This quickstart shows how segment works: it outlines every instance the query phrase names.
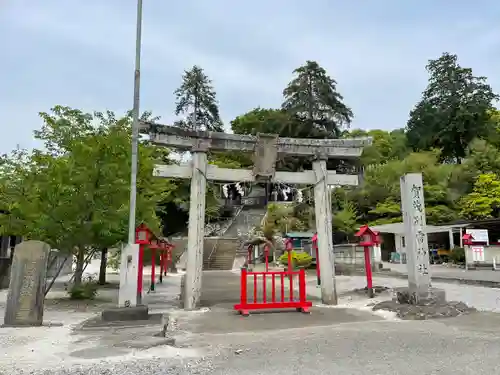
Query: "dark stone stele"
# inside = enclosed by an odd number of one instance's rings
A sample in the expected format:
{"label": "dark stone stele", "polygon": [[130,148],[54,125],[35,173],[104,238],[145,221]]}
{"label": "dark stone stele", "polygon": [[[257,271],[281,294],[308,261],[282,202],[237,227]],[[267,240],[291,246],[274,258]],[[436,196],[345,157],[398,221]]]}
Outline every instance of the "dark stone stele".
{"label": "dark stone stele", "polygon": [[18,327],[41,326],[43,323],[43,318],[45,291],[45,283],[50,246],[42,241],[23,241],[15,247],[11,270],[8,294],[3,326],[8,327]]}
{"label": "dark stone stele", "polygon": [[107,322],[120,321],[144,321],[149,319],[149,314],[147,305],[139,305],[132,307],[123,307],[111,309],[104,310],[101,315],[102,320]]}

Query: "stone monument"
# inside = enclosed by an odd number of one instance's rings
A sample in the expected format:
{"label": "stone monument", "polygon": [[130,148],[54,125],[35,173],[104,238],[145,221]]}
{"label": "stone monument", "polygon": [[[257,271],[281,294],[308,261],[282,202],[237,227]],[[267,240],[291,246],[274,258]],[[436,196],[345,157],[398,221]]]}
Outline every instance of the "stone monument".
{"label": "stone monument", "polygon": [[405,237],[407,259],[408,281],[409,285],[407,291],[401,290],[398,300],[412,304],[428,303],[438,300],[442,302],[445,298],[444,291],[431,288],[431,281],[429,255],[424,197],[424,191],[422,173],[410,173],[401,177],[400,181],[402,209]]}
{"label": "stone monument", "polygon": [[11,271],[7,301],[4,319],[4,326],[16,327],[27,326],[41,326],[43,322],[45,284],[48,260],[50,249],[49,245],[40,241],[26,241],[20,243],[15,247]]}

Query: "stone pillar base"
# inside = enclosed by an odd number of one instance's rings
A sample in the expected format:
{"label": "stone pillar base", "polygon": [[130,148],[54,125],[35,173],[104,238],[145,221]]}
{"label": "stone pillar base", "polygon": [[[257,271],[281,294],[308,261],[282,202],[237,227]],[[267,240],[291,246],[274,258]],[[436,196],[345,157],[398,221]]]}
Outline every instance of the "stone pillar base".
{"label": "stone pillar base", "polygon": [[446,294],[443,289],[435,288],[429,288],[428,292],[423,295],[416,295],[416,293],[410,291],[408,287],[394,289],[394,295],[393,300],[401,304],[426,305],[430,305],[446,303]]}
{"label": "stone pillar base", "polygon": [[127,307],[110,309],[103,311],[101,316],[103,321],[108,321],[106,322],[115,321],[129,321],[148,320],[149,318],[148,307],[144,305],[140,305],[133,307]]}

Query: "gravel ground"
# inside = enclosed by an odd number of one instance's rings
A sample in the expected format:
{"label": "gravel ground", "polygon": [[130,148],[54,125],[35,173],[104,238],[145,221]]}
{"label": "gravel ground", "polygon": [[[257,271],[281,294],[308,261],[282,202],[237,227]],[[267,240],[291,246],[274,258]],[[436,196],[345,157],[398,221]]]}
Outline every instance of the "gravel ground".
{"label": "gravel ground", "polygon": [[[117,348],[99,346],[99,339],[73,332],[72,326],[93,313],[48,310],[45,320],[65,323],[63,327],[17,329],[9,328],[0,330],[0,374],[45,374],[58,375],[97,374],[101,375],[123,373],[128,375],[193,374],[253,374],[323,374],[347,375],[368,374],[372,375],[411,374],[498,374],[497,358],[500,351],[496,328],[500,323],[499,314],[482,315],[478,313],[467,316],[436,321],[399,321],[392,312],[378,311],[381,321],[268,331],[230,334],[204,334],[192,336],[182,348],[165,346],[140,350],[132,349],[123,351]],[[475,286],[435,283],[434,287],[446,289],[448,300],[457,300],[483,311],[500,311],[500,290]],[[359,293],[353,295],[350,291],[364,287],[365,279],[359,276],[345,277],[337,277],[340,306],[370,311],[376,303],[389,299],[389,293],[382,293],[369,300]],[[373,284],[391,288],[405,286],[406,280],[376,277]],[[308,294],[320,296],[320,289],[315,287],[315,277],[308,280]],[[89,352],[91,358],[68,355],[81,350]]]}
{"label": "gravel ground", "polygon": [[[335,326],[301,328],[277,331],[200,336],[192,339],[205,348],[196,354],[202,357],[190,358],[185,349],[175,354],[172,349],[158,348],[141,358],[123,357],[118,361],[106,361],[68,366],[57,366],[47,370],[15,372],[15,374],[88,375],[125,374],[129,375],[144,374],[152,375],[169,374],[185,375],[202,374],[229,375],[289,374],[382,375],[413,375],[432,374],[453,375],[472,374],[477,375],[498,373],[498,354],[500,350],[495,327],[490,326],[479,331],[469,328],[477,323],[452,320],[472,317],[449,318],[446,325],[435,321],[416,321],[368,322],[361,324],[343,324]],[[490,322],[498,324],[498,320]]]}

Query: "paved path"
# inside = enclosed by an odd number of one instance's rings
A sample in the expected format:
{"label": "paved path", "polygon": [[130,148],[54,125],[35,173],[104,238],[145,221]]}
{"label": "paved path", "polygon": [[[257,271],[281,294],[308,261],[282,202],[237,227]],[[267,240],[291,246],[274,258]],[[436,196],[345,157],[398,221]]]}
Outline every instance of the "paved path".
{"label": "paved path", "polygon": [[[472,307],[482,311],[500,312],[500,289],[471,285],[458,284],[442,282],[433,282],[432,286],[446,290],[447,300],[461,301]],[[346,307],[354,307],[364,309],[370,301],[365,299],[359,300],[354,299],[348,292],[357,289],[366,287],[366,280],[364,276],[336,276],[337,291],[339,296],[339,305]],[[392,288],[403,287],[408,285],[407,280],[395,278],[374,276],[373,281],[374,285]],[[307,284],[307,294],[315,299],[320,300],[321,296],[321,289],[316,286],[316,278],[312,277],[308,277]],[[371,301],[380,302],[391,297],[386,295]]]}
{"label": "paved path", "polygon": [[[73,332],[70,326],[47,328],[31,328],[0,332],[0,346],[4,348],[0,357],[0,374],[102,375],[122,373],[127,375],[204,374],[247,375],[314,374],[357,375],[420,375],[424,374],[465,375],[495,374],[500,372],[498,364],[500,314],[487,312],[436,321],[400,321],[387,316],[379,316],[369,311],[366,298],[354,298],[346,292],[364,286],[364,277],[337,277],[341,306],[331,308],[316,306],[311,315],[296,313],[255,314],[245,318],[236,315],[229,309],[239,298],[239,278],[237,274],[205,271],[202,299],[210,309],[192,312],[174,312],[173,334],[177,339],[177,346],[141,347],[135,344],[146,334],[152,336],[154,330],[117,328],[107,332]],[[497,311],[496,289],[447,283],[434,284],[445,289],[451,299],[461,299],[489,310]],[[164,301],[175,296],[179,289],[179,277],[170,277],[168,282],[158,287],[157,292],[146,297],[161,310],[169,306]],[[375,277],[375,284],[390,286],[405,285],[405,280],[387,277]],[[319,289],[315,287],[315,277],[310,277],[307,282],[308,294],[318,297]],[[69,320],[70,316],[56,315],[52,311],[47,314],[47,319],[57,318]]]}
{"label": "paved path", "polygon": [[[441,265],[431,265],[431,276],[436,280],[446,281],[448,279],[451,281],[466,281],[482,283],[490,283],[492,284],[497,283],[500,285],[500,271],[496,271],[483,269],[477,270],[468,270],[452,267],[448,267]],[[384,267],[389,269],[393,272],[403,275],[408,275],[406,264],[400,264],[384,263]]]}

